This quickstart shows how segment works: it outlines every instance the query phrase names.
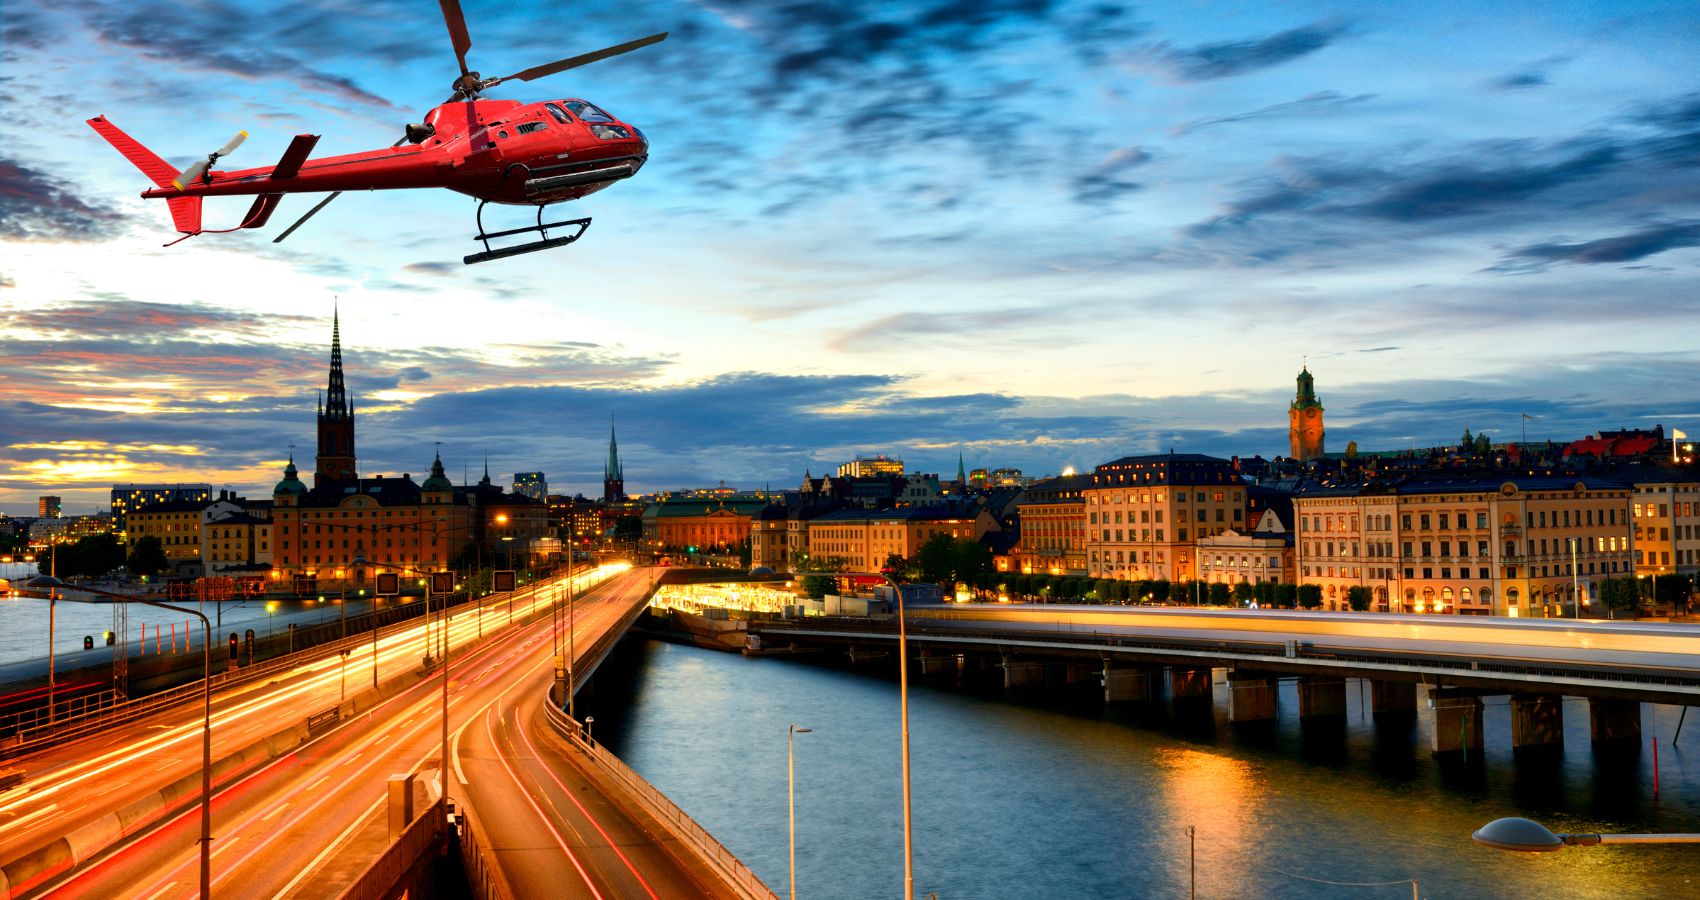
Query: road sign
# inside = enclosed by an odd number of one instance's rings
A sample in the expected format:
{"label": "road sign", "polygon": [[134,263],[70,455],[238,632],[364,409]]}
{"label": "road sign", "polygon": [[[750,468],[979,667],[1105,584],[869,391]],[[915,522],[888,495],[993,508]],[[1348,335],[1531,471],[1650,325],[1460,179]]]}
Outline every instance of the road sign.
{"label": "road sign", "polygon": [[512,570],[498,570],[493,572],[493,590],[497,592],[511,592],[515,590],[516,584],[516,573]]}
{"label": "road sign", "polygon": [[395,596],[400,593],[399,575],[395,573],[379,573],[376,578],[376,595],[388,597]]}
{"label": "road sign", "polygon": [[443,571],[431,573],[431,585],[433,593],[442,594],[451,593],[454,589],[455,574],[451,571]]}

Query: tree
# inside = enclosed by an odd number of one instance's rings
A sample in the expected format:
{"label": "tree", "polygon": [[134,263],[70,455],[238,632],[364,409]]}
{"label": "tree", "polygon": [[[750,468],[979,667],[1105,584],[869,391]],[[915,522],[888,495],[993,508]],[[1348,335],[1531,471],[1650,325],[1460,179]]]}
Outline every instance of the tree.
{"label": "tree", "polygon": [[1633,578],[1625,577],[1604,578],[1598,585],[1598,600],[1610,610],[1620,611],[1633,609],[1637,604],[1637,586]]}
{"label": "tree", "polygon": [[802,580],[802,586],[805,594],[812,599],[821,599],[828,593],[837,590],[837,579],[830,575],[809,575]]}
{"label": "tree", "polygon": [[616,519],[613,531],[615,539],[619,541],[636,541],[641,540],[643,529],[643,521],[641,515],[623,515]]}
{"label": "tree", "polygon": [[1233,597],[1236,603],[1243,606],[1254,598],[1254,589],[1251,583],[1245,581],[1241,581],[1234,584],[1233,589]]}
{"label": "tree", "polygon": [[1107,577],[1096,581],[1094,591],[1097,602],[1106,604],[1114,602],[1118,599],[1116,595],[1118,582]]}
{"label": "tree", "polygon": [[1370,588],[1362,586],[1351,586],[1347,592],[1348,604],[1352,610],[1361,612],[1369,609],[1372,597]]}
{"label": "tree", "polygon": [[1476,454],[1481,456],[1485,456],[1491,453],[1492,447],[1490,440],[1485,433],[1477,433],[1475,440],[1475,445],[1474,449]]}
{"label": "tree", "polygon": [[1286,583],[1276,584],[1274,605],[1281,608],[1296,608],[1299,593],[1297,585]]}
{"label": "tree", "polygon": [[1306,609],[1315,609],[1321,607],[1323,600],[1322,588],[1318,585],[1312,584],[1298,585],[1297,597],[1298,605]]}
{"label": "tree", "polygon": [[1271,607],[1276,605],[1276,582],[1263,581],[1253,586],[1254,598],[1260,607]]}
{"label": "tree", "polygon": [[1652,592],[1655,604],[1686,608],[1693,584],[1691,575],[1682,573],[1661,574],[1654,577]]}
{"label": "tree", "polygon": [[1190,604],[1193,600],[1193,594],[1190,582],[1174,581],[1168,583],[1168,599],[1171,603],[1182,604]]}
{"label": "tree", "polygon": [[1146,583],[1147,596],[1152,600],[1161,603],[1170,601],[1171,585],[1169,581],[1161,579],[1156,579]]}
{"label": "tree", "polygon": [[1208,590],[1208,603],[1213,606],[1225,606],[1231,603],[1231,588],[1226,582],[1216,582],[1210,584]]}
{"label": "tree", "polygon": [[163,545],[159,538],[151,535],[140,538],[133,546],[126,564],[131,574],[138,576],[155,576],[170,569],[170,564],[163,549]]}
{"label": "tree", "polygon": [[1460,449],[1465,452],[1469,452],[1473,450],[1475,441],[1474,437],[1468,427],[1466,427],[1460,439]]}

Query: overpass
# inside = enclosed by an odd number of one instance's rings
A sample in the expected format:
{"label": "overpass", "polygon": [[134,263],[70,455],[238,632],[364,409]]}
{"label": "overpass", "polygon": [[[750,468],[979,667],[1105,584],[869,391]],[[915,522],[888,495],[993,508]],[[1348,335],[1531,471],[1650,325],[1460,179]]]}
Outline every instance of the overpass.
{"label": "overpass", "polygon": [[[1208,699],[1214,695],[1214,670],[1223,670],[1231,722],[1269,721],[1276,717],[1277,679],[1297,678],[1300,720],[1343,718],[1346,678],[1367,680],[1377,717],[1414,715],[1420,688],[1434,713],[1432,748],[1438,753],[1481,747],[1482,696],[1510,695],[1514,745],[1523,748],[1562,742],[1560,699],[1565,695],[1588,698],[1592,739],[1604,743],[1640,740],[1640,702],[1700,706],[1700,626],[1352,613],[1011,604],[911,607],[905,619],[912,661],[924,676],[987,670],[1000,675],[1006,688],[1091,686],[1109,702]],[[888,618],[786,618],[749,623],[751,647],[762,652],[829,648],[865,658],[890,654],[899,638],[895,620]]]}
{"label": "overpass", "polygon": [[[585,739],[549,702],[568,621],[562,577],[514,594],[511,626],[503,596],[452,610],[447,626],[451,747],[447,767],[440,758],[441,669],[420,667],[425,623],[408,623],[380,636],[376,653],[309,653],[262,684],[250,682],[216,695],[214,710],[213,890],[215,894],[266,897],[391,895],[403,879],[439,876],[444,845],[457,842],[483,896],[772,896],[735,859],[658,794]],[[100,894],[146,898],[192,896],[198,885],[200,722],[198,703],[189,703],[8,761],[26,772],[25,786],[0,794],[0,897]],[[644,607],[652,582],[650,573],[600,571],[576,575],[585,594],[572,607],[581,685]],[[420,814],[398,831],[390,818],[395,775]],[[451,806],[460,828],[442,827]],[[398,864],[398,848],[413,855]]]}

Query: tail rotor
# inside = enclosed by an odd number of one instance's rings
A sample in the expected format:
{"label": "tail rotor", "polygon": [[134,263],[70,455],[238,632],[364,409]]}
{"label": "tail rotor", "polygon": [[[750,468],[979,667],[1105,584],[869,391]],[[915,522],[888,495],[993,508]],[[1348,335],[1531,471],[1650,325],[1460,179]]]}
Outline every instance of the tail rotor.
{"label": "tail rotor", "polygon": [[219,159],[232,153],[247,139],[248,133],[245,129],[237,133],[230,141],[218,150],[208,155],[206,159],[193,164],[172,180],[171,184],[179,190],[185,190],[186,186],[204,178],[206,174]]}

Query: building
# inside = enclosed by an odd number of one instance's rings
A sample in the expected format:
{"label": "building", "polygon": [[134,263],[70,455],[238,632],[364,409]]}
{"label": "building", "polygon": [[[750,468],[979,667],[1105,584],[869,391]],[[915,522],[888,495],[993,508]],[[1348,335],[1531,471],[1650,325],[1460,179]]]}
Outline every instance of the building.
{"label": "building", "polygon": [[751,521],[751,566],[767,566],[776,572],[791,572],[808,567],[799,565],[810,556],[809,522],[838,509],[831,506],[775,505],[766,506]]}
{"label": "building", "polygon": [[1632,571],[1630,489],[1620,484],[1574,473],[1410,472],[1394,478],[1346,485],[1303,485],[1294,496],[1297,580],[1322,587],[1324,608],[1344,609],[1349,588],[1360,585],[1372,591],[1372,610],[1523,616],[1555,615],[1578,594],[1591,599],[1600,580]]}
{"label": "building", "polygon": [[[478,499],[508,497],[490,483],[487,469],[479,488],[456,488],[445,476],[440,456],[433,460],[430,477],[416,484],[406,472],[399,477],[359,477],[356,470],[354,414],[344,383],[339,326],[334,318],[328,389],[317,415],[318,445],[313,488],[300,481],[292,455],[273,493],[269,538],[273,581],[296,590],[352,589],[370,583],[377,571],[442,571],[484,534],[473,512]],[[528,540],[538,535],[528,530],[516,534]],[[540,511],[535,520],[546,524],[546,515]],[[371,567],[354,565],[362,559],[373,563]]]}
{"label": "building", "polygon": [[1297,391],[1295,399],[1290,405],[1289,418],[1290,458],[1300,461],[1310,461],[1325,456],[1325,433],[1323,423],[1324,409],[1315,393],[1313,377],[1305,365],[1297,377]]}
{"label": "building", "polygon": [[656,552],[672,552],[679,551],[709,553],[725,552],[741,547],[751,536],[751,522],[769,503],[762,499],[669,499],[649,506],[643,513],[643,540],[645,548]]}
{"label": "building", "polygon": [[206,505],[202,512],[199,532],[201,545],[200,559],[203,575],[214,576],[262,573],[272,568],[270,501],[249,501],[222,491],[219,500]]}
{"label": "building", "polygon": [[523,472],[513,474],[513,493],[527,497],[540,503],[547,503],[548,497],[548,488],[545,473],[541,472]]}
{"label": "building", "polygon": [[614,425],[611,419],[608,457],[605,465],[604,488],[604,504],[617,504],[626,501],[623,479],[623,469],[618,455],[617,440]]}
{"label": "building", "polygon": [[1012,568],[1024,573],[1038,573],[1080,575],[1087,573],[1086,534],[1087,524],[1085,491],[1091,484],[1091,476],[1071,475],[1037,481],[1027,488],[1015,502],[1019,522],[1019,541],[1011,558]]}
{"label": "building", "polygon": [[180,501],[209,502],[213,496],[210,484],[114,484],[111,489],[110,500],[115,527],[120,531],[127,530],[127,514],[158,504]]}
{"label": "building", "polygon": [[128,516],[127,537],[131,546],[151,536],[159,541],[174,575],[197,576],[206,574],[202,559],[203,550],[202,525],[209,513],[220,515],[244,512],[241,505],[225,499],[213,500],[177,500],[153,503],[139,510],[132,510]]}
{"label": "building", "polygon": [[1029,484],[1034,480],[1025,477],[1019,468],[1006,468],[993,469],[988,476],[988,486],[993,488],[1000,487],[1022,487]]}
{"label": "building", "polygon": [[816,565],[841,564],[846,572],[877,572],[885,568],[890,557],[912,558],[926,541],[940,534],[962,539],[975,539],[975,515],[949,507],[908,507],[884,509],[844,509],[814,517],[807,522],[809,560]]}
{"label": "building", "polygon": [[1700,573],[1700,472],[1694,468],[1654,467],[1638,467],[1633,476],[1631,513],[1634,524],[1634,554],[1636,575],[1645,576],[1678,573]]}
{"label": "building", "polygon": [[61,497],[54,495],[47,495],[38,497],[38,518],[59,518],[61,514]]}
{"label": "building", "polygon": [[841,478],[873,478],[883,476],[903,476],[904,467],[901,459],[880,454],[872,457],[857,456],[851,461],[838,466],[836,475]]}
{"label": "building", "polygon": [[1096,467],[1090,487],[1085,489],[1087,571],[1092,577],[1134,580],[1188,580],[1195,577],[1194,542],[1226,531],[1246,528],[1247,488],[1229,460],[1197,454],[1170,454],[1125,457]]}
{"label": "building", "polygon": [[1294,537],[1274,511],[1265,511],[1260,515],[1254,527],[1247,533],[1232,529],[1202,539],[1197,542],[1198,573],[1201,580],[1231,584],[1294,583]]}

